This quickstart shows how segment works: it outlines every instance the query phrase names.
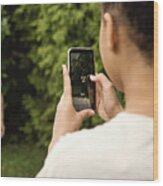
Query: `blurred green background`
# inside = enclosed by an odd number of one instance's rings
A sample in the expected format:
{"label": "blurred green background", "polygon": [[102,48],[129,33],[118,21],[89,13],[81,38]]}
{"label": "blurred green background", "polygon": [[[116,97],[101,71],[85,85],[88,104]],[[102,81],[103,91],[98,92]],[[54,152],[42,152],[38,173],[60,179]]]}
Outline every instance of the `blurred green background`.
{"label": "blurred green background", "polygon": [[[95,52],[95,60],[96,72],[104,72],[101,61],[99,51],[99,42],[100,14],[100,4],[58,4],[54,5],[50,4],[32,5],[13,5],[1,6],[1,13],[2,17],[1,28],[2,32],[1,36],[2,52],[1,66],[2,72],[2,91],[4,99],[4,108],[6,133],[2,141],[2,176],[33,177],[40,170],[47,152],[47,147],[50,140],[54,117],[57,104],[62,93],[62,73],[61,64],[67,63],[67,52],[68,48],[77,46],[84,47],[92,47]],[[96,115],[83,123],[83,128],[91,128],[104,122]],[[122,94],[117,93],[123,105],[124,102]]]}

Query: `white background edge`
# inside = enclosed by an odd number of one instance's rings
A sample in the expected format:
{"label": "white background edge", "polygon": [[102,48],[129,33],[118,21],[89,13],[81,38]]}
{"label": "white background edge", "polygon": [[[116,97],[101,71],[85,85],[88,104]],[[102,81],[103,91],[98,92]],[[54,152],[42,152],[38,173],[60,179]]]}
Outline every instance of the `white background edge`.
{"label": "white background edge", "polygon": [[[72,186],[76,185],[80,186],[84,184],[85,186],[90,185],[94,185],[98,186],[105,185],[111,185],[109,186],[121,184],[121,185],[127,185],[132,185],[130,184],[142,186],[143,185],[163,185],[163,172],[162,168],[163,162],[162,164],[163,150],[162,146],[163,144],[162,126],[163,122],[163,113],[162,115],[163,109],[163,82],[162,84],[163,76],[163,24],[163,12],[163,0],[157,0],[158,4],[158,18],[159,16],[158,23],[159,26],[158,33],[158,83],[159,90],[158,92],[159,114],[158,112],[159,128],[159,178],[158,180],[153,182],[151,180],[150,182],[146,181],[124,181],[104,180],[100,180],[78,179],[52,179],[24,178],[0,178],[0,185],[5,186],[11,186],[9,185],[16,186],[37,186],[37,185],[41,186],[46,184],[46,186],[58,185],[62,186],[66,185],[67,186]],[[102,0],[49,0],[1,0],[0,4],[29,4],[54,3],[75,2],[102,2]],[[114,0],[111,1],[118,1],[119,0]],[[131,1],[129,0],[125,0],[126,1]]]}

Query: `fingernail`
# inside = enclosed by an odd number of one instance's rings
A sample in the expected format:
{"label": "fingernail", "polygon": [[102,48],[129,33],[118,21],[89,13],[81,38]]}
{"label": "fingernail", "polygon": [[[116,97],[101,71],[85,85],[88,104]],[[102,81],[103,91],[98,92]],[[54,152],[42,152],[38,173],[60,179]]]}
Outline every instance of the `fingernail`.
{"label": "fingernail", "polygon": [[64,73],[65,70],[65,65],[62,64],[62,69]]}
{"label": "fingernail", "polygon": [[96,76],[92,75],[90,75],[90,79],[92,80],[96,80]]}
{"label": "fingernail", "polygon": [[90,115],[94,115],[96,113],[92,110],[90,110]]}

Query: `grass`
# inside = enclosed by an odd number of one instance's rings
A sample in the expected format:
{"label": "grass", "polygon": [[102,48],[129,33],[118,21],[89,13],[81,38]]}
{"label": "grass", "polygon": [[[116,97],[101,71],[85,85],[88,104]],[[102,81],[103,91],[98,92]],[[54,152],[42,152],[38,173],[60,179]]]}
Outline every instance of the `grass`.
{"label": "grass", "polygon": [[35,177],[38,172],[41,168],[43,164],[45,156],[46,156],[46,151],[35,146],[36,145],[24,144],[18,144],[20,145],[14,144],[2,144],[1,157],[1,176],[4,177]]}

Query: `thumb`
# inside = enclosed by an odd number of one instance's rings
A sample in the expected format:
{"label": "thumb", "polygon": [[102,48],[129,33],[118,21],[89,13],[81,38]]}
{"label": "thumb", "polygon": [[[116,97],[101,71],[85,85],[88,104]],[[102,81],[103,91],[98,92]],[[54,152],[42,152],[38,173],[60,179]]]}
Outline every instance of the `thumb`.
{"label": "thumb", "polygon": [[100,86],[103,88],[110,86],[112,86],[112,84],[110,80],[102,73],[99,74],[95,76],[94,75],[90,75],[90,79],[94,82],[99,82]]}
{"label": "thumb", "polygon": [[94,110],[90,109],[87,109],[80,111],[79,114],[82,119],[83,120],[84,120],[94,115],[95,114]]}
{"label": "thumb", "polygon": [[66,66],[67,65],[62,65],[63,70],[63,74],[64,86],[64,93],[67,98],[67,95],[70,99],[72,95],[71,96],[72,92],[71,94],[71,82],[68,70]]}

